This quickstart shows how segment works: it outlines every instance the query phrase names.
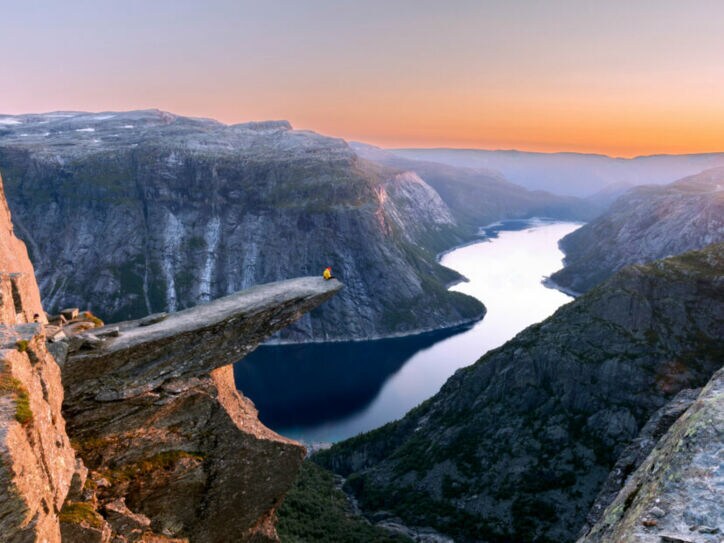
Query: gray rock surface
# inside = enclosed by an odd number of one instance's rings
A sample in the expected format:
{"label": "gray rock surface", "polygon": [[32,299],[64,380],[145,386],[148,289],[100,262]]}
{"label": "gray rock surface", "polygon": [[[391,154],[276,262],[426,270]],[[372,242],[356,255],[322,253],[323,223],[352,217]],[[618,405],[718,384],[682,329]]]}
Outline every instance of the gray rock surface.
{"label": "gray rock surface", "polygon": [[693,404],[670,428],[644,462],[628,479],[625,486],[605,511],[601,520],[578,543],[605,543],[614,541],[622,543],[659,543],[663,541],[683,541],[695,543],[720,543],[724,535],[724,475],[721,470],[724,463],[724,368],[715,374]]}
{"label": "gray rock surface", "polygon": [[564,267],[550,278],[559,286],[577,292],[585,292],[624,266],[651,261],[724,241],[724,167],[709,170],[664,186],[647,186],[637,187],[620,197],[604,214],[562,239],[560,245],[565,254]]}
{"label": "gray rock surface", "polygon": [[98,114],[62,113],[14,117],[19,123],[0,129],[0,170],[4,173],[17,227],[30,247],[46,309],[55,312],[65,307],[84,307],[110,322],[189,307],[256,285],[292,277],[320,274],[329,265],[347,289],[311,316],[307,315],[283,332],[285,340],[298,341],[381,337],[450,326],[479,319],[485,310],[477,300],[445,289],[444,285],[460,276],[436,263],[436,252],[460,242],[472,232],[461,227],[445,202],[418,176],[361,159],[344,141],[294,129],[284,122],[251,123],[229,126],[210,120],[181,117],[157,111]]}
{"label": "gray rock surface", "polygon": [[655,413],[644,426],[638,435],[622,452],[602,486],[581,530],[582,535],[586,533],[601,519],[604,511],[616,498],[630,475],[644,462],[659,440],[669,429],[674,422],[687,410],[700,394],[700,389],[685,389]]}
{"label": "gray rock surface", "polygon": [[653,414],[683,390],[703,386],[724,361],[724,243],[672,258],[625,268],[605,282],[471,365],[456,372],[436,395],[408,413],[404,418],[371,432],[340,443],[311,457],[347,478],[347,488],[356,494],[364,511],[387,510],[399,516],[407,525],[430,526],[461,541],[574,541],[591,506],[619,456]]}

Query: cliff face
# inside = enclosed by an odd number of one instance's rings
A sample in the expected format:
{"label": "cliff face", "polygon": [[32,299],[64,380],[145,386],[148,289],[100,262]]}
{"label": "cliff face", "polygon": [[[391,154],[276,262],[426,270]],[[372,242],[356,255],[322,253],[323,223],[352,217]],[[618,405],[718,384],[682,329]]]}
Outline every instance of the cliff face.
{"label": "cliff face", "polygon": [[699,248],[724,240],[724,168],[715,168],[665,186],[651,186],[637,187],[619,198],[607,212],[561,240],[560,246],[565,253],[565,268],[555,273],[551,278],[560,286],[579,292],[584,292],[626,265],[645,262]]}
{"label": "cliff face", "polygon": [[477,300],[445,290],[444,285],[460,276],[436,264],[435,251],[461,241],[463,233],[444,201],[418,177],[360,159],[344,141],[293,129],[284,121],[227,126],[213,121],[180,117],[160,112],[148,111],[101,115],[75,113],[41,116],[23,116],[0,132],[0,168],[4,173],[17,227],[29,244],[46,308],[52,312],[68,306],[88,307],[106,321],[124,320],[159,311],[179,310],[255,285],[289,277],[320,274],[327,265],[345,282],[346,290],[315,313],[318,318],[305,317],[282,333],[289,340],[368,338],[447,326],[480,318],[485,310]]}
{"label": "cliff face", "polygon": [[340,291],[341,283],[313,277],[262,285],[171,315],[162,314],[70,335],[53,333],[53,342],[46,342],[45,319],[33,273],[24,245],[14,237],[8,209],[0,191],[0,444],[0,540],[10,542],[80,543],[278,541],[272,521],[277,507],[295,479],[305,452],[303,447],[268,430],[258,420],[255,406],[236,392],[231,366],[261,341]]}
{"label": "cliff face", "polygon": [[348,477],[347,487],[357,495],[365,511],[389,510],[412,525],[432,526],[462,541],[574,541],[590,507],[620,453],[654,412],[682,390],[703,386],[724,359],[724,330],[721,317],[724,305],[724,243],[673,258],[626,268],[587,294],[558,310],[551,318],[524,331],[514,339],[451,377],[439,393],[394,423],[339,444],[315,456],[316,461]]}
{"label": "cliff face", "polygon": [[35,313],[45,320],[33,271],[23,243],[14,236],[7,204],[4,199],[0,179],[0,490],[0,537],[7,542],[45,541],[55,543],[60,541],[58,515],[70,486],[75,467],[75,456],[65,431],[65,422],[61,412],[63,393],[60,372],[53,358],[47,350],[42,323],[33,323]]}
{"label": "cliff face", "polygon": [[114,531],[122,531],[132,513],[144,520],[142,528],[167,537],[189,539],[195,542],[276,541],[273,520],[275,510],[295,479],[305,452],[303,447],[268,430],[258,421],[255,406],[236,392],[231,366],[270,334],[296,320],[300,315],[332,297],[341,287],[341,283],[314,277],[263,285],[176,313],[94,330],[93,336],[105,337],[100,342],[76,337],[63,364],[63,380],[67,391],[64,406],[70,437],[91,473],[93,490],[86,493],[80,503],[92,504]]}
{"label": "cliff face", "polygon": [[643,463],[628,479],[624,487],[603,514],[601,519],[586,535],[579,539],[579,543],[633,542],[650,543],[668,542],[720,543],[724,526],[724,515],[721,504],[724,481],[721,458],[724,442],[724,370],[719,370],[707,385],[693,404],[669,429]]}

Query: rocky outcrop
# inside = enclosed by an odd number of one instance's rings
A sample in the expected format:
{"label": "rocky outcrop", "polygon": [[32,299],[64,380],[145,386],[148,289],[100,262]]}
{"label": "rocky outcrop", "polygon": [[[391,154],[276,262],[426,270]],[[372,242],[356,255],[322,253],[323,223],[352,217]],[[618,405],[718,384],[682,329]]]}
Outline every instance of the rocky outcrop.
{"label": "rocky outcrop", "polygon": [[627,480],[625,486],[606,510],[598,523],[580,539],[579,543],[635,542],[648,543],[719,543],[724,532],[724,514],[721,501],[724,488],[724,476],[722,472],[722,452],[724,448],[724,370],[719,370],[691,406],[673,425],[642,464]]}
{"label": "rocky outcrop", "polygon": [[70,437],[92,475],[92,490],[81,503],[91,503],[116,533],[120,531],[144,533],[150,531],[160,536],[188,539],[195,542],[276,541],[273,523],[274,511],[295,479],[305,452],[302,446],[267,429],[258,421],[255,406],[236,391],[231,366],[269,335],[333,296],[342,287],[338,281],[312,277],[261,285],[184,311],[114,325],[112,335],[104,334],[109,327],[94,329],[92,334],[71,337],[69,354],[62,364],[66,395],[64,406]]}
{"label": "rocky outcrop", "polygon": [[606,213],[562,239],[560,245],[565,254],[564,267],[550,278],[559,286],[577,292],[584,292],[626,265],[646,262],[700,248],[724,240],[724,167],[709,170],[665,186],[645,186],[635,188],[618,199]]}
{"label": "rocky outcrop", "polygon": [[8,208],[3,196],[0,183],[0,540],[10,543],[40,541],[58,543],[60,539],[58,515],[70,486],[76,465],[74,454],[65,431],[65,423],[61,411],[63,392],[59,368],[47,350],[42,322],[44,317],[32,268],[23,243],[14,236]]}
{"label": "rocky outcrop", "polygon": [[18,124],[4,125],[0,131],[0,169],[5,175],[16,226],[30,247],[46,309],[55,313],[66,307],[84,307],[109,322],[138,318],[149,313],[179,310],[256,285],[292,277],[320,274],[328,265],[345,284],[345,290],[314,313],[318,318],[306,316],[282,332],[284,340],[297,341],[380,337],[450,326],[479,319],[485,310],[477,300],[444,288],[460,275],[437,264],[436,252],[462,241],[472,231],[462,228],[445,202],[420,178],[359,158],[344,141],[294,129],[284,122],[251,123],[229,126],[210,120],[186,118],[156,111],[99,114],[67,113],[17,117]]}
{"label": "rocky outcrop", "polygon": [[671,426],[691,405],[696,399],[701,390],[697,389],[684,389],[663,407],[658,410],[646,423],[636,438],[631,441],[624,449],[611,470],[586,518],[586,522],[581,529],[581,533],[587,533],[593,525],[600,521],[604,511],[616,498],[629,477],[646,459],[663,435],[668,431]]}
{"label": "rocky outcrop", "polygon": [[438,393],[399,420],[371,432],[346,441],[314,456],[315,461],[347,477],[347,488],[356,494],[366,512],[384,510],[399,516],[409,526],[430,526],[454,537],[456,541],[573,541],[614,463],[654,413],[683,390],[703,386],[724,360],[724,275],[724,243],[673,258],[625,268],[604,283],[559,310],[548,319],[525,330],[508,343],[453,375]]}

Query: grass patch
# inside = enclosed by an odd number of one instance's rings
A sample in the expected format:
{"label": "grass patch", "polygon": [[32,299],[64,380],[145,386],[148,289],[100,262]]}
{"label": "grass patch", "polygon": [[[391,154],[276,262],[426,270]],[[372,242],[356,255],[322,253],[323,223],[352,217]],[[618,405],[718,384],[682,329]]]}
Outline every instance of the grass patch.
{"label": "grass patch", "polygon": [[63,506],[59,514],[59,520],[61,523],[82,524],[86,524],[96,528],[102,528],[104,524],[104,520],[101,516],[90,503],[82,502],[74,502],[68,501]]}
{"label": "grass patch", "polygon": [[28,340],[18,340],[16,343],[16,348],[20,353],[25,352],[28,350],[29,344]]}
{"label": "grass patch", "polygon": [[181,450],[163,451],[162,452],[148,458],[135,462],[123,465],[117,468],[109,470],[107,473],[112,483],[116,484],[149,477],[160,472],[171,472],[182,459],[191,459],[199,463],[203,461],[205,457],[202,453],[190,452]]}
{"label": "grass patch", "polygon": [[11,394],[15,395],[16,410],[15,417],[20,424],[26,425],[33,421],[33,414],[30,405],[29,393],[26,387],[17,379],[6,374],[0,374],[0,393]]}
{"label": "grass patch", "polygon": [[333,474],[309,461],[304,461],[298,478],[278,512],[277,530],[282,543],[308,543],[333,541],[337,543],[365,543],[374,541],[380,543],[396,543],[411,542],[409,538],[388,531],[370,524],[362,517],[354,514],[345,494],[336,487]]}

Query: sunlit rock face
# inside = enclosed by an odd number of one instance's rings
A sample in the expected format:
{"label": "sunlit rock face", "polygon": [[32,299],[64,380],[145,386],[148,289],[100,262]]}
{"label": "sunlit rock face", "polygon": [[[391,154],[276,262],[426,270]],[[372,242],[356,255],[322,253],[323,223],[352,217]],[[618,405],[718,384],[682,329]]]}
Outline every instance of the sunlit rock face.
{"label": "sunlit rock face", "polygon": [[606,213],[561,240],[560,246],[565,252],[565,268],[553,274],[552,278],[559,286],[583,293],[626,265],[647,262],[724,241],[724,167],[712,169],[665,186],[647,186],[637,187],[620,197]]}
{"label": "sunlit rock face", "polygon": [[715,244],[703,250],[624,269],[539,324],[531,326],[503,346],[487,354],[471,366],[459,370],[437,393],[398,421],[336,445],[312,458],[346,477],[348,486],[368,512],[388,511],[414,526],[431,526],[461,541],[574,541],[616,461],[650,418],[682,391],[704,386],[724,360],[724,244]]}
{"label": "sunlit rock face", "polygon": [[75,456],[65,431],[65,422],[61,412],[63,393],[60,371],[52,355],[47,351],[43,326],[45,319],[32,267],[24,245],[14,234],[0,179],[0,532],[2,540],[14,543],[34,541],[60,542],[58,515],[70,486],[75,467]]}
{"label": "sunlit rock face", "polygon": [[363,160],[342,140],[293,129],[285,122],[250,123],[228,126],[210,120],[186,118],[156,111],[143,111],[100,115],[73,113],[15,117],[18,123],[0,129],[0,170],[5,174],[16,225],[29,245],[46,308],[53,312],[68,306],[89,308],[108,322],[137,318],[153,312],[179,310],[259,284],[299,276],[320,274],[329,265],[347,289],[314,313],[318,318],[306,316],[282,332],[283,338],[294,341],[377,337],[451,326],[482,317],[482,304],[443,287],[460,276],[436,263],[436,252],[460,242],[471,231],[461,229],[448,206],[431,187],[414,174]]}

